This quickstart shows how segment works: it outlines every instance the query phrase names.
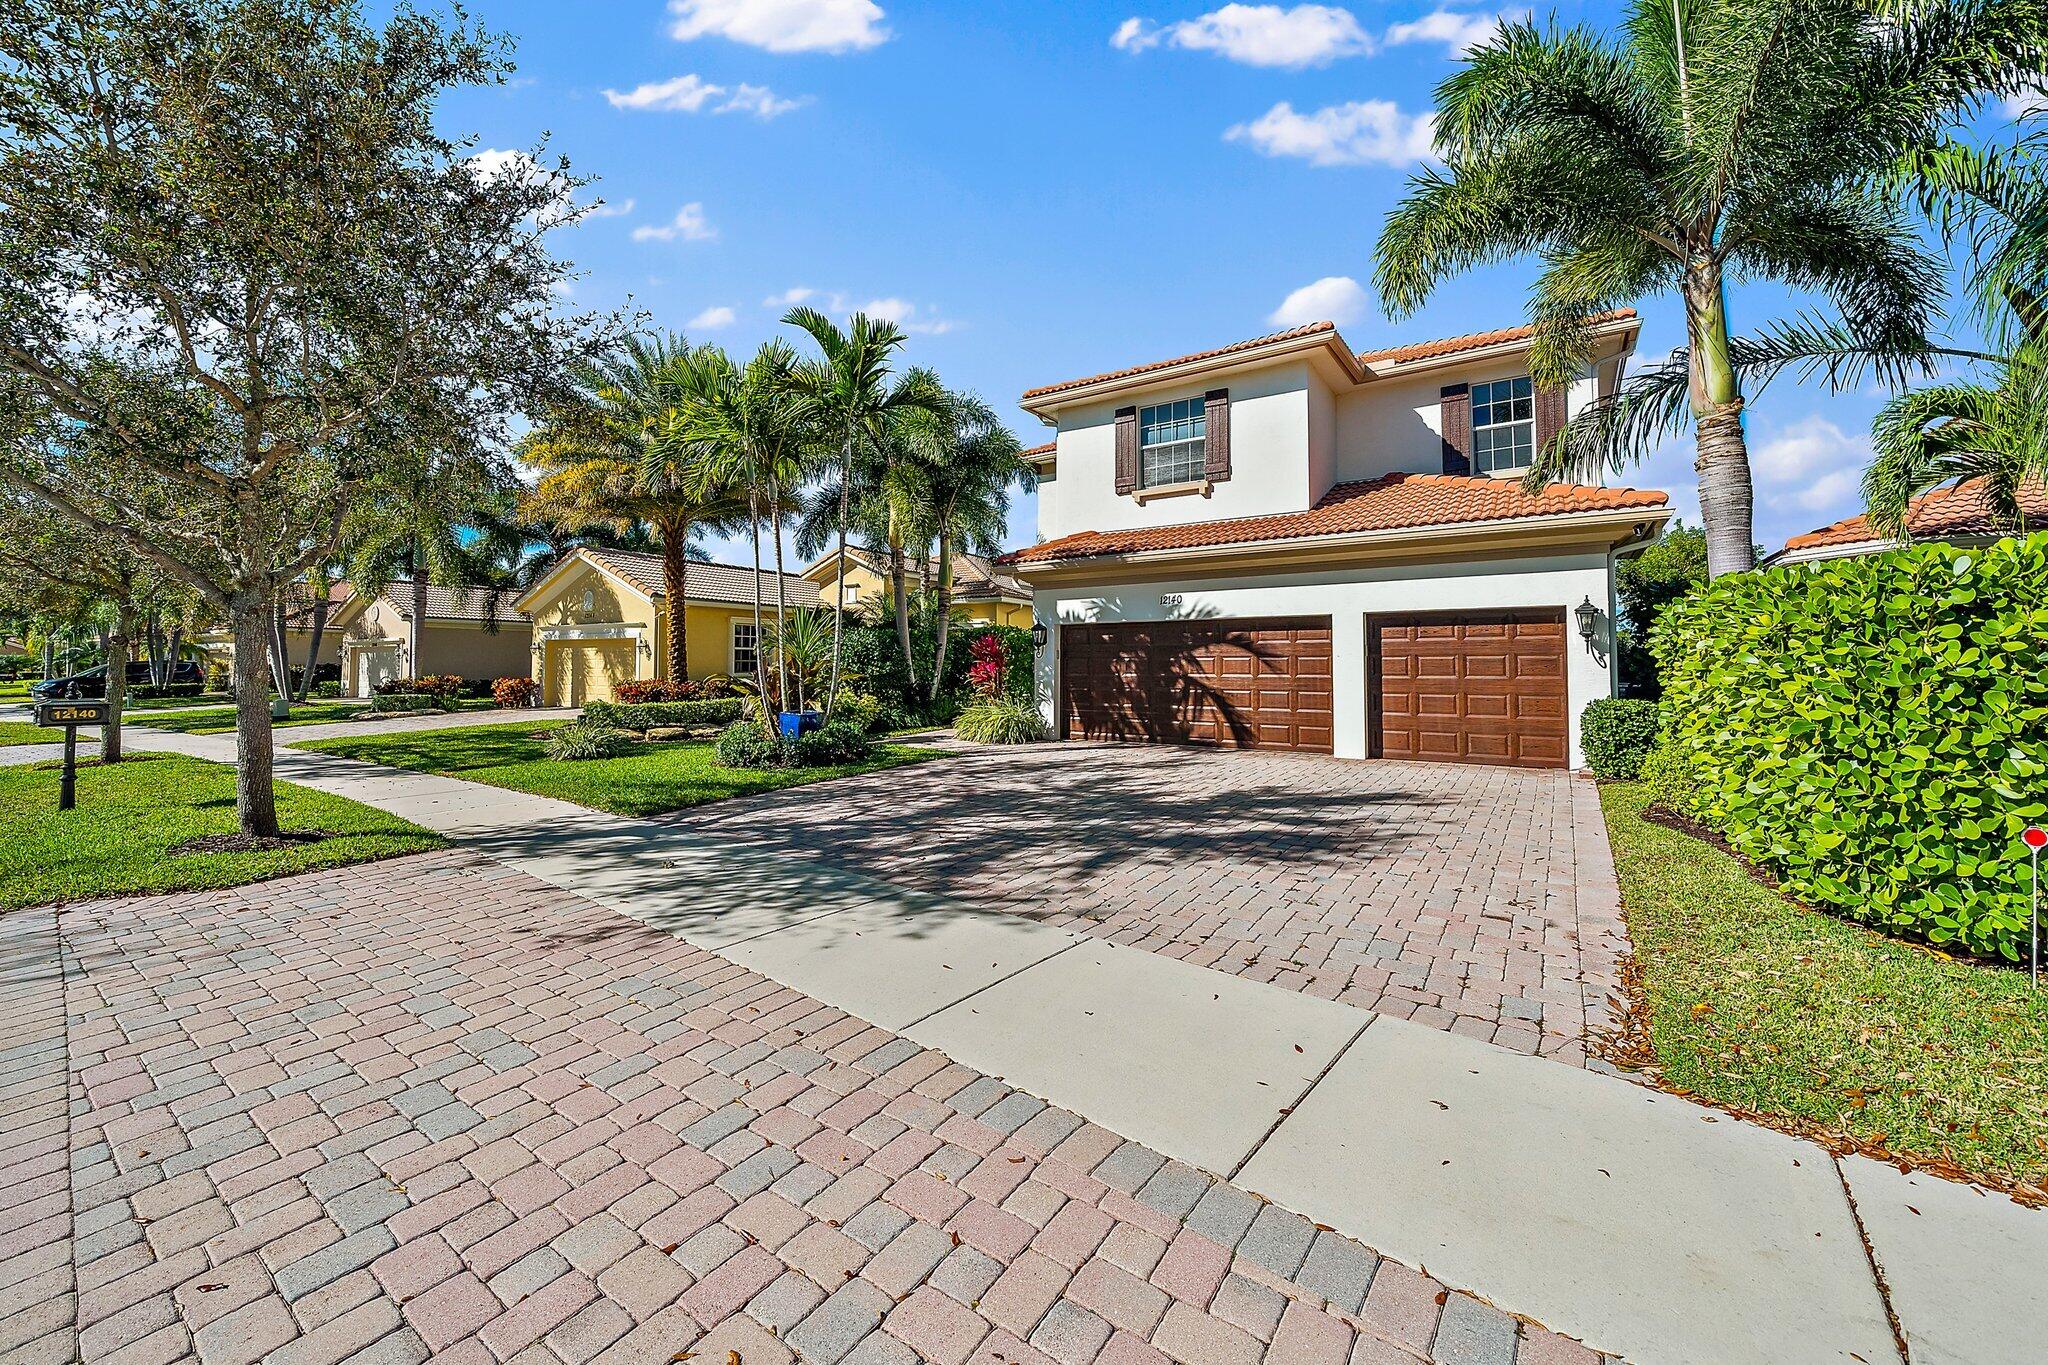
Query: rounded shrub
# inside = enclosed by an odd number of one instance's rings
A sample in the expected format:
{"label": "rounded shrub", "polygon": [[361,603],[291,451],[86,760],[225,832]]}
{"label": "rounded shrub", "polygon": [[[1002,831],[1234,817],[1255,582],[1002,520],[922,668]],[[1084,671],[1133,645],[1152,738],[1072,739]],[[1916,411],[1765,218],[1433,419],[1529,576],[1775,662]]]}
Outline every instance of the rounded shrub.
{"label": "rounded shrub", "polygon": [[1657,703],[1641,699],[1599,699],[1588,704],[1582,715],[1582,741],[1589,769],[1600,778],[1631,781],[1639,776],[1646,758],[1656,744],[1662,726]]}
{"label": "rounded shrub", "polygon": [[757,769],[789,766],[788,748],[780,740],[765,733],[760,725],[750,720],[743,720],[731,725],[720,734],[715,745],[716,759],[722,766],[739,769]]}
{"label": "rounded shrub", "polygon": [[2028,887],[2020,831],[2048,815],[2048,534],[1970,549],[1928,544],[1876,556],[1726,576],[1669,609],[1652,637],[1664,684],[1665,736],[1691,773],[1695,814],[1798,899],[1888,931],[1981,955],[2017,960],[2028,950]]}
{"label": "rounded shrub", "polygon": [[580,718],[551,732],[545,743],[545,756],[554,761],[586,761],[616,757],[632,749],[635,741],[626,733],[604,723]]}
{"label": "rounded shrub", "polygon": [[829,767],[864,761],[873,754],[873,742],[864,730],[852,724],[834,719],[833,723],[800,736],[789,745],[793,766],[804,767]]}
{"label": "rounded shrub", "polygon": [[1683,753],[1675,745],[1663,743],[1652,749],[1642,762],[1639,776],[1648,788],[1653,801],[1679,814],[1691,816],[1694,810],[1693,791],[1695,779]]}
{"label": "rounded shrub", "polygon": [[1035,707],[1026,702],[1003,700],[970,706],[961,712],[954,723],[957,736],[970,742],[988,744],[1018,744],[1040,742],[1048,737],[1047,725]]}

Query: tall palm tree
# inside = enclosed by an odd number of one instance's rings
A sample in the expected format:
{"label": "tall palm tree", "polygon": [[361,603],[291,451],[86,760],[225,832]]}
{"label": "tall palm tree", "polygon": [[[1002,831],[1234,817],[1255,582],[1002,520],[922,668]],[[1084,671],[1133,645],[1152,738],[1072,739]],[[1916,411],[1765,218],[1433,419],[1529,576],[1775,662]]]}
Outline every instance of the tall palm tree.
{"label": "tall palm tree", "polygon": [[997,553],[1007,522],[1011,486],[1031,490],[1035,476],[1022,458],[1022,446],[987,403],[973,394],[947,393],[933,412],[908,424],[907,449],[913,453],[912,475],[917,491],[915,532],[935,543],[937,564],[934,667],[928,697],[935,702],[942,691],[949,638],[954,554],[960,550],[991,555]]}
{"label": "tall palm tree", "polygon": [[[1752,567],[1752,490],[1743,422],[1746,383],[1758,387],[1784,365],[1874,367],[1895,381],[1910,370],[1941,292],[1940,261],[1926,253],[1879,175],[1906,149],[1939,140],[1943,128],[1987,94],[2017,93],[2048,54],[2048,17],[2034,0],[1633,0],[1619,37],[1526,21],[1507,24],[1437,88],[1436,149],[1444,168],[1418,174],[1378,240],[1375,283],[1393,315],[1413,313],[1448,275],[1534,252],[1545,264],[1534,290],[1531,371],[1539,383],[1568,383],[1591,359],[1590,317],[1661,290],[1677,294],[1687,326],[1686,346],[1577,418],[1534,462],[1530,482],[1624,465],[1691,421],[1712,574]],[[1730,277],[1775,280],[1826,299],[1833,316],[1794,318],[1748,344],[1731,332],[1726,283]]]}
{"label": "tall palm tree", "polygon": [[727,488],[692,483],[649,482],[647,457],[656,440],[673,424],[680,399],[704,355],[677,335],[656,338],[630,337],[618,352],[596,363],[579,366],[572,376],[578,399],[553,413],[523,441],[520,454],[542,474],[522,506],[524,513],[571,531],[603,527],[622,535],[638,524],[650,528],[661,544],[664,595],[669,608],[665,668],[671,681],[689,677],[687,642],[688,565],[697,536],[731,530],[743,517],[746,501]]}
{"label": "tall palm tree", "polygon": [[[743,501],[753,552],[756,681],[762,698],[768,697],[766,634],[763,621],[761,544],[764,520],[774,543],[777,586],[775,638],[780,638],[788,616],[781,530],[783,514],[794,505],[796,489],[805,477],[810,447],[803,405],[792,378],[797,360],[789,345],[778,340],[765,343],[745,367],[737,367],[722,352],[708,347],[698,353],[683,380],[673,418],[647,450],[643,476],[652,484],[739,497]],[[790,690],[781,652],[776,652],[780,696],[786,705]]]}
{"label": "tall palm tree", "polygon": [[1903,538],[1908,504],[1920,493],[1953,480],[1981,478],[1995,513],[2014,529],[2022,524],[2022,489],[2048,476],[2048,162],[2048,134],[2035,130],[2008,148],[1985,151],[1956,145],[1926,149],[1900,168],[1915,183],[1941,237],[1960,246],[1974,284],[1972,310],[1986,338],[1986,350],[1943,349],[1942,355],[1965,362],[1969,370],[1954,379],[1898,395],[1881,411],[1874,426],[1875,457],[1863,480],[1870,520],[1880,534]]}
{"label": "tall palm tree", "polygon": [[846,549],[857,457],[864,447],[872,451],[885,437],[889,423],[907,411],[932,408],[935,399],[926,385],[903,379],[890,383],[894,355],[905,343],[905,335],[894,323],[856,312],[843,330],[815,309],[799,307],[788,312],[783,321],[806,332],[818,346],[822,357],[799,366],[796,376],[807,419],[816,424],[822,440],[833,453],[834,472],[840,481],[837,505],[837,578],[831,670],[824,710],[829,722],[838,689],[845,604]]}

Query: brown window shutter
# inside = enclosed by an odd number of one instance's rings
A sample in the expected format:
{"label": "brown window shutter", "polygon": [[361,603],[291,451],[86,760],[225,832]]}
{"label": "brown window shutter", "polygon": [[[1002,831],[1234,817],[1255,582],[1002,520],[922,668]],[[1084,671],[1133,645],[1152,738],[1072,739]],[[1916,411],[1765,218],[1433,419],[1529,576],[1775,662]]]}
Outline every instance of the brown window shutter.
{"label": "brown window shutter", "polygon": [[1448,475],[1469,475],[1471,471],[1471,404],[1469,384],[1461,383],[1442,387],[1440,393],[1442,472]]}
{"label": "brown window shutter", "polygon": [[1533,438],[1535,453],[1540,456],[1567,424],[1567,389],[1562,385],[1539,386],[1535,390],[1533,421]]}
{"label": "brown window shutter", "polygon": [[1139,474],[1139,435],[1138,412],[1134,406],[1115,410],[1115,492],[1120,495],[1132,494],[1137,489]]}
{"label": "brown window shutter", "polygon": [[1210,390],[1205,396],[1205,478],[1212,483],[1227,481],[1231,475],[1230,402],[1228,389]]}

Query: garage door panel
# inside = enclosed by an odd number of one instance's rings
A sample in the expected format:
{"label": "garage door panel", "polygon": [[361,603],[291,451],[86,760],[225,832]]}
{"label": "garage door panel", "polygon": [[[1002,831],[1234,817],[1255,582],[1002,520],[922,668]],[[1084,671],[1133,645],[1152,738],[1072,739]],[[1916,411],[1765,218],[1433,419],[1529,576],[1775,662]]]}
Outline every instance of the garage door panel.
{"label": "garage door panel", "polygon": [[1556,767],[1568,762],[1564,612],[1515,610],[1415,617],[1374,617],[1368,621],[1368,703],[1375,753],[1390,758]]}
{"label": "garage door panel", "polygon": [[1071,737],[1134,739],[1239,747],[1312,749],[1327,752],[1331,747],[1330,628],[1328,618],[1263,618],[1242,620],[1063,627],[1061,705],[1063,732]]}

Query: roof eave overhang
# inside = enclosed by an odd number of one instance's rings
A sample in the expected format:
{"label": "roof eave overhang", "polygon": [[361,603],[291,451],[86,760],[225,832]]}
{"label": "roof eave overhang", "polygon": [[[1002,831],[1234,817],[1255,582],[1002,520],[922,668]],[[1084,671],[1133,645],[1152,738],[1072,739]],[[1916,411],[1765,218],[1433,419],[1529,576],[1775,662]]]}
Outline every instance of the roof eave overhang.
{"label": "roof eave overhang", "polygon": [[656,596],[647,592],[630,579],[579,547],[567,555],[534,586],[512,603],[513,609],[525,615],[531,616],[532,606],[545,599],[558,585],[558,580],[575,565],[582,564],[592,568],[651,604],[656,600]]}
{"label": "roof eave overhang", "polygon": [[1355,558],[1387,558],[1417,552],[1427,559],[1463,543],[1490,552],[1509,549],[1564,549],[1587,547],[1602,550],[1648,534],[1672,519],[1673,508],[1663,505],[1417,527],[1111,554],[1038,562],[1018,561],[1006,567],[1035,586],[1103,577],[1105,571],[1161,569],[1247,559],[1258,559],[1263,567],[1303,565]]}
{"label": "roof eave overhang", "polygon": [[[1499,359],[1528,351],[1533,343],[1530,337],[1516,339],[1409,361],[1367,361],[1366,368],[1373,379],[1403,378],[1428,372]],[[1640,330],[1640,318],[1631,317],[1611,320],[1597,324],[1590,331],[1595,344],[1624,338],[1629,344],[1616,349],[1627,350]]]}
{"label": "roof eave overhang", "polygon": [[[1129,391],[1169,384],[1197,376],[1218,374],[1272,363],[1281,360],[1327,353],[1351,384],[1363,383],[1369,375],[1336,331],[1330,330],[1275,341],[1225,354],[1180,361],[1136,373],[1096,380],[1024,396],[1019,405],[1051,426],[1056,411],[1079,404],[1095,402]],[[1050,462],[1054,453],[1048,452],[1045,458]]]}

